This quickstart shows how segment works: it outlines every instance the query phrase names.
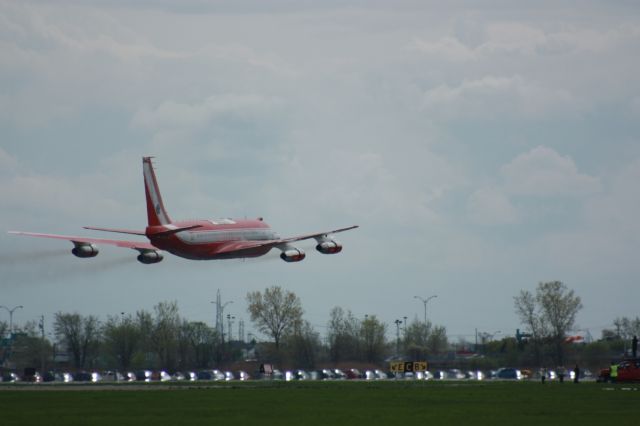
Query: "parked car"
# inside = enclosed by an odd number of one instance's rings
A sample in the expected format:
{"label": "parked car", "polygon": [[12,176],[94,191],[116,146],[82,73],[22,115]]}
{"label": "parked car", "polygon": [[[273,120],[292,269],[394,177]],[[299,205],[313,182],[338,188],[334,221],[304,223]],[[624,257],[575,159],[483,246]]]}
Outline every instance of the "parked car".
{"label": "parked car", "polygon": [[347,378],[346,374],[343,371],[339,369],[334,369],[333,372],[335,377],[334,378],[339,380],[343,380]]}
{"label": "parked car", "polygon": [[457,369],[451,369],[447,371],[447,378],[450,379],[459,380],[464,379],[467,377],[465,375],[461,370]]}
{"label": "parked car", "polygon": [[8,382],[15,383],[13,382],[21,381],[20,380],[19,376],[15,373],[11,372],[7,372],[2,375],[1,380],[3,382]]}
{"label": "parked car", "polygon": [[274,369],[272,373],[272,379],[275,380],[281,380],[285,379],[284,374],[281,370],[275,369]]}
{"label": "parked car", "polygon": [[336,377],[334,372],[332,370],[328,369],[323,369],[322,372],[322,379],[325,380],[330,380],[335,378]]}
{"label": "parked car", "polygon": [[351,369],[350,369],[345,372],[347,380],[348,379],[358,379],[362,378],[362,373],[357,369],[353,368]]}
{"label": "parked car", "polygon": [[135,372],[136,381],[139,381],[150,382],[152,373],[150,370],[142,370]]}
{"label": "parked car", "polygon": [[495,378],[505,380],[522,380],[522,376],[521,371],[515,368],[500,368],[496,373]]}
{"label": "parked car", "polygon": [[[617,382],[633,382],[640,381],[640,360],[634,359],[627,359],[629,360],[624,360],[618,363],[618,371]],[[597,379],[598,381],[602,381],[606,382],[610,381],[610,368],[606,368],[601,370]]]}
{"label": "parked car", "polygon": [[377,379],[382,380],[389,379],[390,376],[385,372],[379,369],[375,369],[374,372]]}
{"label": "parked car", "polygon": [[93,378],[92,373],[84,371],[80,371],[82,372],[77,372],[72,374],[74,383],[75,382],[92,382]]}

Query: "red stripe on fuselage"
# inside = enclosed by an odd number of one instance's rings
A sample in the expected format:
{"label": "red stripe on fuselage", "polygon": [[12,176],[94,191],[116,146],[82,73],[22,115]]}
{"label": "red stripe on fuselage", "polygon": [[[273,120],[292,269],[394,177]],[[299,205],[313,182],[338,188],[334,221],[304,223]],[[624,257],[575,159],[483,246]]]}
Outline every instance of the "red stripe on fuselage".
{"label": "red stripe on fuselage", "polygon": [[260,239],[230,238],[222,241],[208,242],[189,241],[190,234],[199,235],[210,233],[222,233],[232,231],[238,232],[247,231],[271,231],[270,226],[263,221],[255,220],[233,220],[235,223],[225,223],[215,224],[207,220],[191,221],[175,222],[170,225],[177,227],[185,227],[199,225],[199,228],[167,236],[154,236],[154,232],[162,232],[171,228],[167,226],[147,227],[147,235],[153,245],[172,254],[189,259],[200,260],[256,257],[266,254],[273,247],[260,247],[228,253],[220,253],[221,249],[227,246],[232,241],[253,241],[260,242]]}

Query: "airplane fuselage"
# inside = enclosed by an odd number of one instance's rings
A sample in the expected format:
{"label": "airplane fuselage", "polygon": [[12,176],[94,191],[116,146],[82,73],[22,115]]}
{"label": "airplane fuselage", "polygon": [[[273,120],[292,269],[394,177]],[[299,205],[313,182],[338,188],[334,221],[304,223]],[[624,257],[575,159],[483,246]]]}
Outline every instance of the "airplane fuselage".
{"label": "airplane fuselage", "polygon": [[[228,253],[219,253],[221,247],[226,247],[231,241],[248,242],[252,241],[261,242],[279,239],[278,234],[272,230],[268,224],[262,220],[224,219],[185,221],[175,222],[169,225],[147,227],[146,234],[152,244],[160,249],[164,250],[181,257],[194,260],[206,260],[257,257],[268,253],[273,247],[260,247],[245,249],[240,252]],[[198,228],[181,232],[167,236],[154,236],[155,233],[178,228],[190,227],[198,225]]]}

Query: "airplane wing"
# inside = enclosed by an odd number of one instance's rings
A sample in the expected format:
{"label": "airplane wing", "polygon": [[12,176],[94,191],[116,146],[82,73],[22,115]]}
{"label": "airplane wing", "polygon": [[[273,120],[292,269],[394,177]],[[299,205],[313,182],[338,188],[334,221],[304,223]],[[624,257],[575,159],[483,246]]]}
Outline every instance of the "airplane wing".
{"label": "airplane wing", "polygon": [[342,232],[358,228],[358,225],[348,227],[339,229],[325,232],[322,232],[291,237],[279,240],[281,243],[294,242],[308,239],[321,237],[325,237],[331,234]]}
{"label": "airplane wing", "polygon": [[352,226],[335,230],[297,236],[275,240],[253,241],[231,241],[227,244],[222,245],[217,249],[215,254],[226,254],[259,248],[274,247],[283,246],[289,243],[314,238],[325,237],[331,234],[342,232],[360,227],[357,225]]}
{"label": "airplane wing", "polygon": [[140,242],[116,240],[75,236],[70,236],[50,234],[16,231],[9,231],[8,234],[46,238],[66,240],[75,243],[89,243],[104,244],[133,249],[138,250],[160,250],[148,242]]}

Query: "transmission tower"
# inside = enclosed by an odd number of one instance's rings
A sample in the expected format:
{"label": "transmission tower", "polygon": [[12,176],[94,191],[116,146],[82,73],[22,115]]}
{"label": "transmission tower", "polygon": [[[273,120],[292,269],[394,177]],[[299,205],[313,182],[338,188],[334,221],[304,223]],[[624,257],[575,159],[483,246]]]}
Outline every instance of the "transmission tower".
{"label": "transmission tower", "polygon": [[221,294],[219,289],[217,290],[216,303],[215,301],[216,307],[216,317],[215,328],[217,333],[220,338],[222,338],[224,331],[224,319],[223,314],[224,308],[229,304],[234,302],[232,301],[228,301],[223,304],[221,300]]}
{"label": "transmission tower", "polygon": [[244,320],[240,319],[242,320],[239,320],[239,326],[238,335],[240,343],[245,341],[244,334]]}

